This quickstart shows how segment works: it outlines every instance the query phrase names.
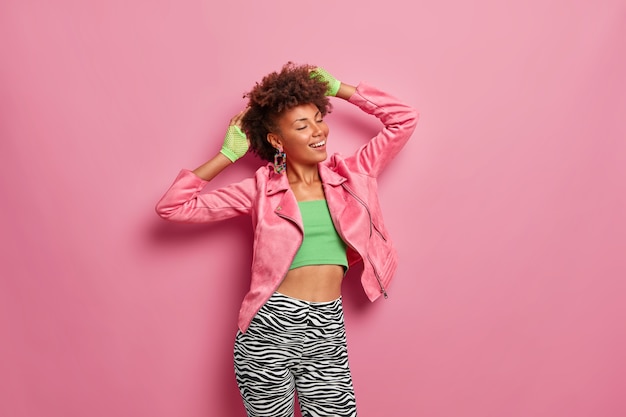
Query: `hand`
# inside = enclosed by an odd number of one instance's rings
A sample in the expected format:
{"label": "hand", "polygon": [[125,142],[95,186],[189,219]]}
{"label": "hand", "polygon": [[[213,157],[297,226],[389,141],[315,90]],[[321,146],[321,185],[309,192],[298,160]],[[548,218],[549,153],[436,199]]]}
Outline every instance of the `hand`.
{"label": "hand", "polygon": [[327,83],[326,96],[336,96],[342,83],[321,67],[317,67],[310,71],[311,78],[315,78],[321,82]]}
{"label": "hand", "polygon": [[245,155],[249,148],[250,143],[244,132],[241,129],[241,120],[248,110],[247,108],[231,118],[229,126],[227,130],[223,144],[220,152],[228,158],[232,162],[233,162]]}

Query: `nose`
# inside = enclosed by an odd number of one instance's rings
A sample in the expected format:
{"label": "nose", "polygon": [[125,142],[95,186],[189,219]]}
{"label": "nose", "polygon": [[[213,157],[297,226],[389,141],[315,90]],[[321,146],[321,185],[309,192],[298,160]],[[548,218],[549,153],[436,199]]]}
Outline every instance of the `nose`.
{"label": "nose", "polygon": [[314,123],[313,126],[313,136],[315,137],[320,136],[323,132],[323,131],[318,123]]}

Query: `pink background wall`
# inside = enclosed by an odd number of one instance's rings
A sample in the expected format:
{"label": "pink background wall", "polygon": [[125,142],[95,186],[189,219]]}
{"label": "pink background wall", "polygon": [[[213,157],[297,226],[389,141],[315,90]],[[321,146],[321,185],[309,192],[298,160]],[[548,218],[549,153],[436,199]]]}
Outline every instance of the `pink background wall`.
{"label": "pink background wall", "polygon": [[[369,304],[351,273],[345,285],[345,307],[360,416],[568,416],[622,416],[626,414],[625,208],[626,148],[626,5],[623,1],[485,0],[295,2],[291,0],[213,2],[196,0],[4,1],[0,5],[0,234],[0,415],[9,417],[244,416],[232,370],[231,351],[239,303],[247,287],[251,234],[247,217],[209,226],[174,225],[158,219],[152,208],[181,167],[194,168],[219,148],[228,119],[245,103],[240,97],[259,79],[288,60],[321,65],[346,82],[368,81],[403,98],[421,111],[421,120],[413,140],[381,179],[381,201],[402,261],[388,300]],[[348,152],[363,142],[347,131],[371,135],[379,126],[346,103],[337,103],[331,117],[331,150]],[[215,182],[222,185],[250,174],[260,162],[249,155]]]}

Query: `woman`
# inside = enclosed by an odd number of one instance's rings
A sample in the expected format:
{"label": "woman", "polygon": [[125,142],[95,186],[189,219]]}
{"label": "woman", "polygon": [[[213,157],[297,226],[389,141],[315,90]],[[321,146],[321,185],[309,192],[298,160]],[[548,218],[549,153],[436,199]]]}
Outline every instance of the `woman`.
{"label": "woman", "polygon": [[[182,170],[171,187],[157,205],[157,213],[165,219],[187,222],[211,222],[245,214],[252,216],[254,240],[250,290],[244,298],[240,311],[234,353],[236,379],[249,416],[293,416],[296,391],[303,416],[356,416],[356,407],[348,360],[341,299],[341,284],[348,267],[363,260],[362,286],[372,302],[385,292],[397,266],[397,256],[385,229],[376,193],[378,174],[401,149],[414,130],[417,119],[416,111],[382,91],[362,83],[356,87],[339,81],[321,68],[287,63],[280,72],[270,73],[247,94],[249,106],[231,120],[221,151],[194,171]],[[328,126],[323,118],[331,109],[328,95],[343,99],[381,120],[385,128],[351,156],[327,155]],[[222,188],[201,192],[209,181],[250,149],[269,163],[257,170],[253,177]]]}

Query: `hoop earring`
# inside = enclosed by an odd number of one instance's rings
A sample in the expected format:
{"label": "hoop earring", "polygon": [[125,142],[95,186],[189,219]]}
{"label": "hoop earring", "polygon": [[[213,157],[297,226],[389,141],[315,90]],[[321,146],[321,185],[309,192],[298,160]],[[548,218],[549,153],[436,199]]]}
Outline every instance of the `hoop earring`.
{"label": "hoop earring", "polygon": [[274,155],[274,172],[279,174],[283,173],[286,169],[286,155],[282,150],[276,149],[276,151]]}

